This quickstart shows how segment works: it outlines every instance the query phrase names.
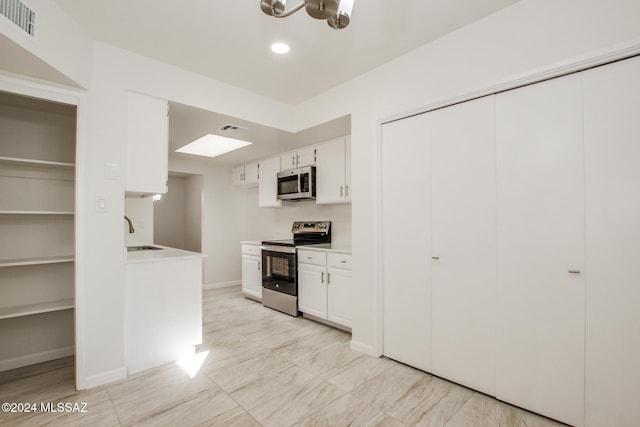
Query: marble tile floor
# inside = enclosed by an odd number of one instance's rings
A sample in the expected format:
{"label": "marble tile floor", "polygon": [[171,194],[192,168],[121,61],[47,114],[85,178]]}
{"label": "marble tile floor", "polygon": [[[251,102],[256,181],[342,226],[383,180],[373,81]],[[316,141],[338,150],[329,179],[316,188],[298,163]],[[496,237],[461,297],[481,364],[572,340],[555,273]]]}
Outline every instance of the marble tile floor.
{"label": "marble tile floor", "polygon": [[178,365],[172,363],[133,375],[127,379],[85,391],[75,391],[73,357],[0,373],[0,402],[43,402],[86,403],[86,413],[0,413],[0,425],[17,426],[59,425],[66,426],[127,426],[138,425],[161,426],[390,426],[475,426],[553,427],[562,425],[546,418],[509,405],[474,391],[385,358],[376,359],[350,350],[348,333],[300,317],[295,318],[273,311],[243,297],[238,286],[204,291],[204,343],[197,350],[209,353],[197,374],[191,379]]}

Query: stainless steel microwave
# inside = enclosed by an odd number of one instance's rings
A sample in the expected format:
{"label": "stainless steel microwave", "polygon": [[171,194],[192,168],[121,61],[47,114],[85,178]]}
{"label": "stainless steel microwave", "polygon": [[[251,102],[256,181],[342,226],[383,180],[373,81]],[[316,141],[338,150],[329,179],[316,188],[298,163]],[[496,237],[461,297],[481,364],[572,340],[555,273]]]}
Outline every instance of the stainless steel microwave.
{"label": "stainless steel microwave", "polygon": [[315,166],[304,167],[282,171],[277,174],[277,199],[282,200],[298,201],[316,199],[316,170]]}

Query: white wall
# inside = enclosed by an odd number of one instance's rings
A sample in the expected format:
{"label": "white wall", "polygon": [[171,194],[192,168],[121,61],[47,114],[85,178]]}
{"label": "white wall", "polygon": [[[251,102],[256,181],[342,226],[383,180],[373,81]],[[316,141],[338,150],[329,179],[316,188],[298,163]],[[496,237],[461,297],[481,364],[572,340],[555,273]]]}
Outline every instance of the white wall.
{"label": "white wall", "polygon": [[167,193],[163,195],[160,201],[153,206],[154,226],[154,232],[153,241],[157,244],[181,249],[185,249],[185,178],[168,177],[168,189]]}
{"label": "white wall", "polygon": [[184,249],[196,252],[201,252],[202,246],[202,214],[204,178],[200,175],[193,175],[185,178],[185,224]]}
{"label": "white wall", "polygon": [[637,18],[640,14],[640,2],[629,0],[562,0],[523,0],[510,7],[422,47],[321,95],[297,107],[296,131],[350,112],[352,120],[353,253],[353,269],[355,288],[358,299],[353,328],[353,346],[373,354],[380,354],[378,273],[376,229],[377,163],[375,148],[377,137],[377,121],[429,104],[440,98],[461,94],[511,76],[515,76],[640,36]]}
{"label": "white wall", "polygon": [[[71,83],[75,82],[79,86],[87,88],[91,78],[92,40],[77,23],[62,10],[53,0],[30,0],[25,2],[36,14],[36,37],[32,38],[7,19],[0,17],[0,33],[16,45],[22,47],[36,57],[43,61],[42,65],[18,54],[11,62],[18,58],[25,66],[42,68],[38,70],[28,69],[18,69],[19,65],[15,63],[3,68],[15,73],[21,72],[26,75],[41,78],[48,74],[53,75],[46,68],[46,63],[68,78]],[[15,52],[12,44],[4,42],[0,45]],[[61,82],[65,80],[56,76],[55,80]]]}

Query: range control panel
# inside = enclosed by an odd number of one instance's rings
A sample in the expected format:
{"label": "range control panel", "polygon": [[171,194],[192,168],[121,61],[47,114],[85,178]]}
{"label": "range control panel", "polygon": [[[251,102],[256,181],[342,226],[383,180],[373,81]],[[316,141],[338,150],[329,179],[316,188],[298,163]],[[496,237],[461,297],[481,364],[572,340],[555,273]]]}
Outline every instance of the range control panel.
{"label": "range control panel", "polygon": [[326,234],[330,231],[331,222],[329,221],[295,221],[292,226],[292,234]]}

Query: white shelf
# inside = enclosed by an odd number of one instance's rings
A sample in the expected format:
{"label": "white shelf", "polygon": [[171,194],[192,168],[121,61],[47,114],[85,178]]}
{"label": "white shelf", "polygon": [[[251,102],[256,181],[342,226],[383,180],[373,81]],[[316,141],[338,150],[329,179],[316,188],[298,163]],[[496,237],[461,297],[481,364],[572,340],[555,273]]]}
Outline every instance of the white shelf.
{"label": "white shelf", "polygon": [[38,160],[22,158],[18,158],[6,157],[0,156],[0,164],[5,164],[27,166],[31,166],[53,168],[62,168],[67,169],[76,167],[74,163],[58,162],[52,161]]}
{"label": "white shelf", "polygon": [[74,299],[65,299],[63,300],[53,301],[49,302],[17,306],[5,307],[0,308],[0,320],[44,313],[66,310],[74,308]]}
{"label": "white shelf", "polygon": [[73,211],[39,211],[25,210],[21,211],[17,210],[11,210],[7,211],[0,211],[0,215],[73,215],[76,213]]}
{"label": "white shelf", "polygon": [[0,259],[0,267],[7,267],[22,266],[37,265],[50,264],[63,263],[74,262],[74,258],[73,254],[68,256],[60,256],[44,257],[32,258],[10,259]]}

